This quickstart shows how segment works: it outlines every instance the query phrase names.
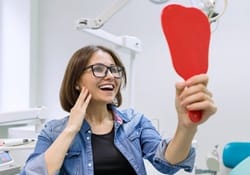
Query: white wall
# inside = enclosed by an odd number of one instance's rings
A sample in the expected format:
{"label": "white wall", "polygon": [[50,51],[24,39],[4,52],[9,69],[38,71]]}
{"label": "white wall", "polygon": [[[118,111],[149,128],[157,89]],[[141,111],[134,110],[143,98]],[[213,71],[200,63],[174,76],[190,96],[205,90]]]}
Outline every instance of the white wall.
{"label": "white wall", "polygon": [[[217,29],[212,35],[210,49],[210,59],[209,70],[210,80],[209,87],[213,93],[215,102],[218,106],[218,111],[210,121],[200,127],[196,138],[198,141],[198,149],[197,166],[204,167],[206,153],[215,145],[219,144],[221,151],[226,143],[232,141],[249,141],[250,137],[249,127],[250,119],[249,94],[250,84],[249,54],[250,46],[250,24],[247,19],[250,15],[249,7],[250,1],[238,0],[240,1],[229,1],[227,11],[220,21]],[[137,55],[135,62],[135,68],[134,75],[135,83],[134,88],[135,96],[134,107],[139,111],[152,118],[158,118],[160,121],[160,131],[165,136],[169,136],[173,134],[176,124],[176,117],[174,105],[174,93],[175,95],[174,83],[180,79],[173,70],[167,46],[160,27],[160,17],[161,9],[166,5],[157,5],[152,3],[148,0],[133,0],[125,7],[110,19],[102,28],[117,35],[130,35],[135,36],[141,39],[143,46],[143,52]],[[72,1],[64,0],[42,0],[37,3],[38,12],[37,16],[38,20],[36,29],[39,37],[37,38],[38,54],[36,67],[38,75],[33,81],[35,89],[33,96],[32,105],[44,105],[49,108],[51,117],[63,117],[65,114],[61,109],[58,96],[60,85],[66,65],[70,57],[75,50],[87,44],[106,44],[113,47],[113,45],[87,34],[75,30],[74,25],[76,20],[80,17],[96,17],[102,11],[110,6],[113,1],[109,0],[102,1],[96,0],[76,0]],[[123,51],[119,51],[126,63],[127,55]],[[188,1],[179,1],[185,4]],[[124,107],[128,107],[126,101]]]}
{"label": "white wall", "polygon": [[1,0],[0,5],[1,16],[0,17],[1,26],[0,33],[1,42],[0,47],[0,87],[1,85],[0,94],[0,111],[13,110],[27,108],[29,107],[30,89],[29,87],[30,83],[30,49],[31,45],[30,40],[30,0],[17,1],[19,0]]}

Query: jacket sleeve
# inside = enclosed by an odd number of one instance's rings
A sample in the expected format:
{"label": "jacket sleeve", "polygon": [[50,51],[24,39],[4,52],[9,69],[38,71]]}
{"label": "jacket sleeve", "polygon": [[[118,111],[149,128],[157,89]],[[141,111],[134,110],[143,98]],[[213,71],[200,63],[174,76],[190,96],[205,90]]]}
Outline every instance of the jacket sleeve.
{"label": "jacket sleeve", "polygon": [[32,159],[26,162],[26,164],[22,170],[20,174],[21,175],[48,175],[46,166],[44,156],[44,154],[41,154]]}
{"label": "jacket sleeve", "polygon": [[21,171],[20,175],[47,175],[47,168],[45,160],[45,152],[53,142],[54,138],[53,137],[52,130],[53,126],[51,122],[48,122],[42,130],[38,136],[38,139],[35,147],[33,152],[28,158],[24,166]]}
{"label": "jacket sleeve", "polygon": [[144,117],[142,117],[141,124],[143,129],[142,130],[141,138],[142,148],[144,153],[144,157],[149,160],[154,167],[159,171],[163,173],[166,173],[173,174],[180,170],[181,169],[183,169],[188,172],[192,172],[194,166],[195,156],[195,149],[191,147],[188,157],[183,161],[179,163],[174,165],[169,163],[166,159],[165,161],[164,154],[166,149],[171,139],[162,139],[160,135],[156,129],[148,119]]}
{"label": "jacket sleeve", "polygon": [[163,140],[159,145],[156,152],[154,157],[153,158],[151,163],[160,171],[164,173],[168,172],[174,173],[181,169],[183,169],[188,172],[192,172],[194,166],[195,158],[195,149],[193,148],[191,148],[189,154],[186,159],[179,163],[174,165],[170,164],[169,162],[165,160],[164,155],[166,149],[170,140]]}

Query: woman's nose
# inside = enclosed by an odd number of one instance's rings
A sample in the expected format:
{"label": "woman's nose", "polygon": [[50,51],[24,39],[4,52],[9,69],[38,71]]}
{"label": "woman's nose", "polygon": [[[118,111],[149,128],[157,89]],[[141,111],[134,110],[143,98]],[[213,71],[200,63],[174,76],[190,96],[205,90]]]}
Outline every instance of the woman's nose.
{"label": "woman's nose", "polygon": [[110,78],[114,79],[114,76],[108,68],[105,78]]}

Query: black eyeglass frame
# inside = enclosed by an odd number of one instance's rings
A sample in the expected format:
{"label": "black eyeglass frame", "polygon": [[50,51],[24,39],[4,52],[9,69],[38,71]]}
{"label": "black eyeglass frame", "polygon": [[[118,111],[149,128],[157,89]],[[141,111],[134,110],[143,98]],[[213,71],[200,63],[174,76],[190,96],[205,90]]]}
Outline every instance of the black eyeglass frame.
{"label": "black eyeglass frame", "polygon": [[[104,64],[100,63],[98,63],[96,64],[90,65],[84,68],[83,71],[85,71],[90,68],[91,68],[91,69],[93,76],[97,77],[98,78],[103,78],[107,76],[108,71],[110,71],[110,73],[115,77],[113,78],[119,79],[123,77],[124,72],[124,68],[120,66],[114,65],[108,66]],[[103,76],[97,75],[96,75],[94,67],[96,66],[102,66],[106,68],[106,69]],[[116,76],[114,73],[112,68],[117,68],[117,72],[115,73],[119,73],[120,76]]]}

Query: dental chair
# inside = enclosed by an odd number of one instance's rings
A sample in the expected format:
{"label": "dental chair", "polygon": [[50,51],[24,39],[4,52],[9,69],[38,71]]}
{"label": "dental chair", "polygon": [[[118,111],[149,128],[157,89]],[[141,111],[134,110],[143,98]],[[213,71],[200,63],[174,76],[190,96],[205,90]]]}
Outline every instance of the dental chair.
{"label": "dental chair", "polygon": [[229,175],[250,175],[250,142],[230,142],[224,146],[222,157],[223,162],[224,166],[231,169]]}

